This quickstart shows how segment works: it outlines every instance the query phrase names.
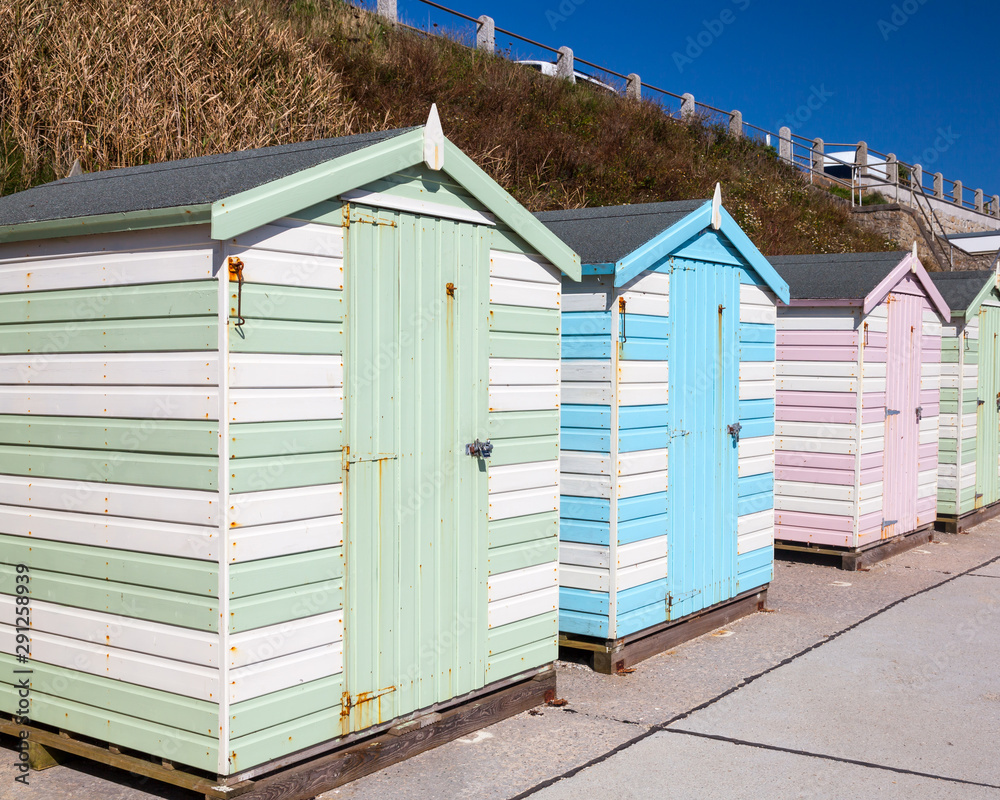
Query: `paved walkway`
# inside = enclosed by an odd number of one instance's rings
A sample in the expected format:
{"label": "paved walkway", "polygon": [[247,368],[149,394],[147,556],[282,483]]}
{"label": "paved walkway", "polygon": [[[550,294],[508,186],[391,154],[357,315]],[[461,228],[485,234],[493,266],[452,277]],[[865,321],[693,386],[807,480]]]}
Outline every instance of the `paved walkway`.
{"label": "paved walkway", "polygon": [[[578,665],[560,664],[559,693],[571,702],[563,709],[547,708],[523,714],[322,796],[322,800],[424,800],[466,798],[506,800],[527,797],[549,800],[586,797],[631,798],[777,797],[784,798],[1000,798],[1000,522],[998,518],[963,536],[950,536],[857,574],[804,564],[778,563],[769,601],[773,613],[757,614],[640,664],[629,676],[600,676]],[[11,788],[13,752],[0,747],[0,798],[105,800],[192,799],[190,795],[148,784],[140,786],[121,774],[77,762],[33,775],[31,789]]]}

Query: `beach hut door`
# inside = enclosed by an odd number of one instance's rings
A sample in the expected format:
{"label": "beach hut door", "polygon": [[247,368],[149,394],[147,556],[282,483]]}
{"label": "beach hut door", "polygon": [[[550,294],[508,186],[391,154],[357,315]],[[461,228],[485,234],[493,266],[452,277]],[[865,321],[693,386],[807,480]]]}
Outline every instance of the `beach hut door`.
{"label": "beach hut door", "polygon": [[1000,335],[1000,307],[983,305],[980,310],[979,351],[979,386],[977,432],[976,484],[976,508],[984,507],[1000,501],[1000,414]]}
{"label": "beach hut door", "polygon": [[739,433],[738,381],[739,377],[738,330],[740,315],[740,272],[736,268],[676,258],[671,272],[670,297],[668,418],[671,431],[668,456],[668,619],[678,619],[732,597],[736,586],[737,532],[737,464]]}
{"label": "beach hut door", "polygon": [[367,728],[483,687],[485,681],[487,466],[486,454],[469,455],[467,444],[488,439],[488,336],[489,260],[485,242],[477,226],[351,205],[346,247],[345,292],[346,303],[344,456],[345,542],[344,608],[344,678],[341,701],[342,734]]}
{"label": "beach hut door", "polygon": [[920,382],[923,297],[895,292],[888,297],[888,322],[886,400],[882,538],[889,538],[915,530],[917,523],[918,461],[920,410]]}

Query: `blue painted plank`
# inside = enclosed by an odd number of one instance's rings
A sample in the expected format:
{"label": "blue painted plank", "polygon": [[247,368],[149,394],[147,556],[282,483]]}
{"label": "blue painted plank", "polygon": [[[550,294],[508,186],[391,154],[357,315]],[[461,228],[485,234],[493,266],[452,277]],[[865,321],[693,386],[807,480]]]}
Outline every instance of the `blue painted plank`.
{"label": "blue painted plank", "polygon": [[712,229],[707,229],[683,244],[672,254],[676,257],[682,257],[707,262],[723,264],[734,266],[744,266],[746,263],[724,237]]}
{"label": "blue painted plank", "polygon": [[562,427],[573,428],[595,429],[610,430],[611,424],[611,407],[606,405],[565,404],[561,408],[560,423]]}
{"label": "blue painted plank", "polygon": [[634,338],[638,339],[667,340],[669,333],[669,318],[662,316],[628,313],[626,305],[626,313],[619,316],[619,326],[620,340],[626,342]]}
{"label": "blue painted plank", "polygon": [[559,604],[560,610],[576,611],[596,615],[607,615],[609,611],[609,593],[566,587],[559,587]]}
{"label": "blue painted plank", "polygon": [[740,435],[744,438],[748,438],[775,435],[775,422],[773,417],[771,418],[765,418],[749,420],[745,422],[741,421],[741,427]]}
{"label": "blue painted plank", "polygon": [[624,522],[619,522],[618,529],[618,544],[627,544],[666,535],[668,527],[668,516],[664,507],[664,512],[631,520]]}
{"label": "blue painted plank", "polygon": [[774,343],[776,340],[776,326],[772,324],[762,323],[741,323],[739,330],[739,338],[741,343]]}
{"label": "blue painted plank", "polygon": [[597,429],[565,428],[561,429],[560,445],[562,450],[606,453],[610,453],[611,436],[610,432]]}
{"label": "blue painted plank", "polygon": [[598,264],[582,264],[582,276],[595,275],[609,275],[614,274],[614,263],[602,263]]}
{"label": "blue painted plank", "polygon": [[610,523],[566,518],[561,518],[559,526],[559,541],[564,541],[607,546],[610,542]]}
{"label": "blue painted plank", "polygon": [[769,564],[756,570],[752,570],[739,574],[738,579],[738,592],[743,592],[755,589],[771,582],[773,578],[773,564]]}
{"label": "blue painted plank", "polygon": [[768,546],[739,555],[738,560],[738,570],[740,574],[770,566],[773,561],[773,546]]}
{"label": "blue painted plank", "polygon": [[666,577],[619,592],[617,598],[617,606],[620,620],[621,614],[633,611],[655,603],[664,604],[667,594],[667,584]]}
{"label": "blue painted plank", "polygon": [[609,629],[609,618],[573,611],[561,611],[559,615],[559,630],[562,632],[601,638],[607,638]]}
{"label": "blue painted plank", "polygon": [[641,428],[621,431],[619,435],[619,453],[637,452],[650,449],[667,448],[669,440],[668,429],[664,427]]}
{"label": "blue painted plank", "polygon": [[739,349],[739,356],[741,361],[755,361],[760,362],[775,361],[776,357],[776,348],[774,343],[741,343]]}
{"label": "blue painted plank", "polygon": [[758,286],[766,286],[766,282],[760,277],[756,271],[746,268],[740,269],[740,279],[742,284]]}
{"label": "blue painted plank", "polygon": [[560,515],[562,520],[574,519],[579,520],[587,520],[601,522],[610,522],[610,501],[606,499],[569,496],[561,496]]}
{"label": "blue painted plank", "polygon": [[747,420],[754,419],[759,419],[774,418],[776,412],[774,399],[758,399],[756,400],[743,400],[739,402],[739,414],[741,423]]}
{"label": "blue painted plank", "polygon": [[742,498],[766,492],[773,492],[774,486],[774,478],[772,473],[742,477],[738,479],[738,496]]}
{"label": "blue painted plank", "polygon": [[667,613],[665,601],[649,605],[631,612],[617,615],[617,636],[625,636],[640,631],[663,622],[667,621]]}
{"label": "blue painted plank", "polygon": [[607,359],[611,357],[611,343],[610,336],[579,336],[577,337],[563,337],[561,343],[561,358],[566,359]]}
{"label": "blue painted plank", "polygon": [[[619,410],[619,427],[622,431],[631,429],[656,427],[666,425],[668,409],[667,404],[655,405],[621,406]],[[652,446],[646,449],[655,449]]]}
{"label": "blue painted plank", "polygon": [[618,500],[618,519],[620,523],[667,513],[667,492],[660,492],[652,494]]}
{"label": "blue painted plank", "polygon": [[612,313],[608,311],[587,311],[583,312],[563,312],[562,317],[563,338],[571,336],[595,336],[605,334],[610,335],[612,328]]}
{"label": "blue painted plank", "polygon": [[621,360],[647,361],[668,360],[668,343],[666,339],[645,339],[629,334],[627,341],[619,343],[619,356]]}
{"label": "blue painted plank", "polygon": [[767,510],[773,508],[773,492],[762,492],[764,493],[755,494],[744,497],[740,497],[738,503],[738,515],[742,516]]}
{"label": "blue painted plank", "polygon": [[710,200],[702,206],[618,261],[616,265],[615,286],[619,287],[624,285],[644,271],[670,256],[677,248],[701,230],[707,228],[711,221],[712,204]]}

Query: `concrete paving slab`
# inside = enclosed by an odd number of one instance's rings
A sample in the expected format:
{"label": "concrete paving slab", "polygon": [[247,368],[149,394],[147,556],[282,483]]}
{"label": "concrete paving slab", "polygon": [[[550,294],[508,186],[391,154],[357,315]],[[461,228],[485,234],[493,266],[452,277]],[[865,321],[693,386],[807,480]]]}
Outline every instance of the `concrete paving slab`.
{"label": "concrete paving slab", "polygon": [[982,744],[1000,739],[1000,671],[996,669],[1000,648],[1000,582],[966,575],[912,598],[676,724],[678,728],[952,777],[997,784],[996,749]]}
{"label": "concrete paving slab", "polygon": [[996,562],[992,564],[977,570],[972,574],[983,576],[987,576],[1000,578],[1000,562]]}
{"label": "concrete paving slab", "polygon": [[761,798],[841,800],[845,798],[878,797],[887,800],[997,800],[1000,791],[803,756],[668,733],[658,733],[569,779],[561,781],[532,796],[538,800],[578,800],[585,797],[599,797],[608,800],[646,800],[650,798],[669,798],[673,800],[703,800],[707,798],[725,798],[729,800],[757,800]]}

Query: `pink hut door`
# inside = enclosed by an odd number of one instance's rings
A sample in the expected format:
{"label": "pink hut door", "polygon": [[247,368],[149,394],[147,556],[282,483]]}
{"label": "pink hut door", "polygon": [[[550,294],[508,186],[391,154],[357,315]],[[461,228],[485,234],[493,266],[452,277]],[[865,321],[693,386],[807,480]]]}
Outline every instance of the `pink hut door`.
{"label": "pink hut door", "polygon": [[923,299],[919,296],[893,293],[888,296],[888,329],[883,510],[882,538],[888,538],[915,530],[917,522],[918,460],[919,426],[921,411],[919,404],[920,390],[922,318]]}

